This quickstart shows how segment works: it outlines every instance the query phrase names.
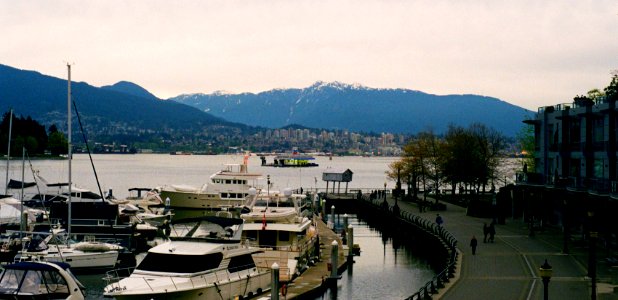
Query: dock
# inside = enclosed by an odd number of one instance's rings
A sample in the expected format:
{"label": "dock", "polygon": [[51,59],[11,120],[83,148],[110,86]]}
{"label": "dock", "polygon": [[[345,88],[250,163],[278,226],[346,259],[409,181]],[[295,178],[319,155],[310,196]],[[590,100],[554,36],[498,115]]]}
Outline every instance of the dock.
{"label": "dock", "polygon": [[313,298],[322,293],[328,287],[330,272],[328,265],[331,260],[331,243],[336,240],[339,245],[338,270],[338,275],[346,268],[346,262],[347,246],[344,252],[344,249],[341,238],[322,221],[318,219],[317,223],[320,245],[320,260],[316,262],[315,266],[310,267],[287,286],[287,292],[286,299],[302,299]]}

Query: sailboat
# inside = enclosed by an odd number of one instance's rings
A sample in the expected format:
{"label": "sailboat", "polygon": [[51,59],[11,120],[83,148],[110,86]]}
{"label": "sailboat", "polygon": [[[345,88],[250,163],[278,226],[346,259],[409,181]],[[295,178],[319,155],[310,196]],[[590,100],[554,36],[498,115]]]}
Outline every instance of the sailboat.
{"label": "sailboat", "polygon": [[105,243],[100,243],[93,240],[90,240],[75,244],[70,242],[73,218],[72,211],[72,202],[73,192],[71,167],[72,157],[71,103],[71,66],[67,64],[68,70],[68,169],[67,198],[66,202],[68,210],[66,229],[66,237],[64,243],[58,243],[52,246],[47,245],[53,240],[58,238],[58,232],[53,230],[51,236],[47,238],[40,251],[29,251],[35,247],[30,247],[31,249],[24,249],[16,256],[16,260],[50,261],[57,261],[69,263],[73,269],[99,269],[112,268],[116,266],[122,247],[113,244]]}

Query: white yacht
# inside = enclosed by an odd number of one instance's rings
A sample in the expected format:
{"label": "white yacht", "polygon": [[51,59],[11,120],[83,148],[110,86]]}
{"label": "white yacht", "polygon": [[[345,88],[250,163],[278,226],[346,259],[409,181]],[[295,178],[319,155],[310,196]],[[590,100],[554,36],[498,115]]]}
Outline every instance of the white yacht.
{"label": "white yacht", "polygon": [[304,215],[302,208],[302,202],[306,195],[295,194],[289,189],[285,189],[283,193],[277,192],[260,193],[252,189],[248,198],[246,207],[242,209],[241,217],[244,221],[242,236],[246,244],[262,248],[263,252],[253,255],[257,265],[263,267],[270,266],[276,262],[280,267],[280,281],[285,282],[290,281],[307,267],[314,255],[314,251],[317,238],[317,229],[310,218]]}
{"label": "white yacht", "polygon": [[3,270],[0,276],[0,298],[5,299],[57,299],[78,300],[85,299],[83,292],[83,287],[69,270],[69,265],[64,263],[34,262],[21,262],[3,266]]}
{"label": "white yacht", "polygon": [[25,249],[17,253],[15,257],[15,261],[33,261],[62,262],[67,263],[75,270],[88,270],[111,269],[115,267],[119,258],[120,252],[124,250],[120,245],[101,242],[91,239],[76,243],[67,243],[65,235],[52,234],[48,236],[43,240],[33,240],[29,242]]}
{"label": "white yacht", "polygon": [[[209,217],[181,226],[177,224],[171,229],[170,241],[150,249],[142,261],[128,277],[121,278],[122,270],[107,273],[108,284],[103,295],[117,299],[235,299],[255,296],[270,288],[271,278],[270,269],[257,267],[251,255],[261,250],[255,248],[251,248],[241,244],[242,220],[238,219]],[[201,221],[206,219],[211,222]]]}
{"label": "white yacht", "polygon": [[256,187],[258,179],[261,179],[262,173],[248,173],[247,164],[226,164],[223,169],[210,176],[209,181],[199,188],[186,185],[168,185],[156,188],[159,192],[161,198],[165,199],[169,198],[171,207],[176,208],[193,208],[219,210],[222,207],[235,207],[242,206],[251,187]]}

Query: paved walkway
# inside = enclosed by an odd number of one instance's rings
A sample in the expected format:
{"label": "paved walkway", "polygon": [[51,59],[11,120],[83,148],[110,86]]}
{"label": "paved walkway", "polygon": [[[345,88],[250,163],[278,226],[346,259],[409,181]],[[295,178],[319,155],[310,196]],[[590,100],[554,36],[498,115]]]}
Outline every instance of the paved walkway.
{"label": "paved walkway", "polygon": [[[562,254],[563,234],[557,229],[550,229],[536,233],[534,237],[529,237],[528,225],[519,220],[507,219],[504,225],[496,225],[495,243],[483,243],[483,223],[489,224],[492,220],[466,216],[466,209],[447,203],[447,210],[440,213],[444,220],[444,227],[458,239],[458,246],[461,251],[461,262],[460,275],[457,281],[441,291],[438,297],[445,299],[543,299],[543,284],[537,272],[546,258],[553,269],[553,275],[549,284],[549,299],[591,299],[591,280],[587,276],[587,248],[569,245],[569,254]],[[618,299],[618,293],[613,292],[614,286],[618,286],[618,268],[613,268],[604,262],[603,250],[599,248],[597,299]],[[407,202],[398,201],[400,208],[434,221],[436,216],[436,211],[419,213],[416,204]],[[472,255],[469,243],[474,234],[479,242],[476,255]],[[395,200],[389,199],[389,203],[393,205]]]}

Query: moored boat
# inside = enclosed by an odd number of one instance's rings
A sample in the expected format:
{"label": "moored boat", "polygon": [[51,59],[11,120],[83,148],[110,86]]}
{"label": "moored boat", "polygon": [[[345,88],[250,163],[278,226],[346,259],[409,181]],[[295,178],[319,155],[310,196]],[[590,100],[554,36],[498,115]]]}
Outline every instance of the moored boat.
{"label": "moored boat", "polygon": [[107,273],[108,284],[105,288],[103,295],[117,299],[234,299],[254,296],[270,288],[270,271],[266,268],[257,268],[252,255],[261,250],[241,244],[242,219],[208,218],[209,222],[200,220],[181,226],[177,223],[171,231],[170,241],[150,249],[142,261],[128,277],[121,277],[127,270],[111,271]]}
{"label": "moored boat", "polygon": [[262,248],[263,252],[254,255],[257,266],[267,267],[276,262],[280,268],[280,280],[284,282],[290,281],[307,267],[313,258],[317,239],[317,230],[311,219],[307,217],[302,209],[302,205],[305,195],[293,194],[289,188],[282,193],[278,192],[258,193],[254,190],[251,191],[247,201],[247,205],[242,211],[241,218],[245,221],[242,234],[244,241],[249,245]]}
{"label": "moored boat", "polygon": [[83,287],[69,270],[69,265],[65,263],[35,262],[20,262],[14,264],[6,265],[0,276],[0,298],[5,299],[60,299],[75,300],[84,299]]}
{"label": "moored boat", "polygon": [[28,242],[25,249],[17,253],[15,257],[15,261],[39,261],[68,263],[73,270],[80,270],[84,271],[112,269],[117,265],[120,254],[125,249],[116,244],[101,242],[93,240],[88,240],[77,243],[70,243],[66,241],[66,235],[62,234],[51,234],[43,240],[34,239]]}
{"label": "moored boat", "polygon": [[191,208],[215,210],[219,210],[223,207],[238,207],[242,206],[250,188],[256,186],[258,181],[263,175],[259,173],[249,173],[246,162],[242,164],[228,164],[221,170],[210,176],[208,183],[199,188],[186,185],[168,185],[156,188],[159,192],[161,199],[170,199],[170,206],[173,208]]}

